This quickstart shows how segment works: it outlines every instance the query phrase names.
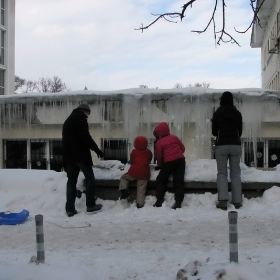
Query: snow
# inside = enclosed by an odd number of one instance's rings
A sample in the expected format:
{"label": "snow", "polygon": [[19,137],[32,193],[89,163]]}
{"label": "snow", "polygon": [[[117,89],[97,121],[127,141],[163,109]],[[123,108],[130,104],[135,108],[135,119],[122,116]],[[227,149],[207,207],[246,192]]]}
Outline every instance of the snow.
{"label": "snow", "polygon": [[[174,201],[173,194],[167,193],[165,202],[162,208],[154,208],[155,197],[147,196],[144,208],[136,209],[135,202],[130,205],[125,205],[119,201],[97,199],[103,206],[102,211],[93,215],[85,215],[85,196],[76,200],[77,215],[69,218],[64,214],[65,194],[67,178],[65,172],[34,170],[18,170],[0,169],[1,194],[0,199],[0,211],[18,212],[26,208],[30,213],[28,220],[22,224],[14,226],[0,226],[0,280],[56,280],[60,279],[77,280],[91,280],[155,279],[168,280],[172,279],[231,280],[241,279],[252,280],[279,280],[280,270],[280,240],[279,236],[280,226],[280,188],[275,186],[264,192],[263,196],[259,198],[244,199],[244,206],[236,211],[230,203],[227,211],[216,209],[215,204],[218,195],[209,193],[201,194],[186,194],[182,209],[172,210],[170,208]],[[199,160],[187,165],[185,180],[216,181],[216,160]],[[263,171],[241,164],[242,182],[280,182],[280,170],[279,166],[273,171]],[[239,263],[229,263],[229,237],[228,210],[238,212],[238,235]],[[118,179],[129,168],[116,161],[102,161],[93,169],[97,179]],[[43,215],[45,262],[38,265],[30,260],[37,255],[35,217],[39,214]],[[77,187],[82,188],[83,175],[80,175]],[[152,175],[151,180],[155,179],[158,171],[154,171],[151,164]]]}

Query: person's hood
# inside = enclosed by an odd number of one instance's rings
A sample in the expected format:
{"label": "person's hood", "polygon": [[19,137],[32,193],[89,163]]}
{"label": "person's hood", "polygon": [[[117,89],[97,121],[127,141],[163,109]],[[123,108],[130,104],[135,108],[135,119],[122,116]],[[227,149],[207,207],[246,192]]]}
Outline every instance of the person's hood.
{"label": "person's hood", "polygon": [[142,136],[138,136],[134,141],[134,147],[138,150],[146,150],[148,146],[148,142],[146,138],[147,137]]}
{"label": "person's hood", "polygon": [[161,122],[163,123],[158,124],[154,130],[154,135],[159,138],[160,138],[169,134],[170,134],[170,130],[168,124],[165,122]]}
{"label": "person's hood", "polygon": [[237,110],[235,106],[228,105],[230,106],[222,106],[218,108],[219,113],[221,114],[223,118],[227,119],[228,121],[232,121],[239,117],[239,111]]}

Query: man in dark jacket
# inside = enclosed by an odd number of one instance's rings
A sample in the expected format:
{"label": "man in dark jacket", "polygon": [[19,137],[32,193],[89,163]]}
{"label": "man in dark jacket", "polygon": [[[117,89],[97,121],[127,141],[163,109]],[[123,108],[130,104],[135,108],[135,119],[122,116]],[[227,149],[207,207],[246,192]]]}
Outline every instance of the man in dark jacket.
{"label": "man in dark jacket", "polygon": [[103,157],[103,152],[99,149],[97,145],[90,135],[87,119],[90,113],[90,108],[87,104],[83,103],[74,109],[63,125],[62,136],[62,151],[63,161],[68,180],[67,179],[66,205],[65,207],[68,218],[73,216],[78,213],[75,208],[76,192],[76,185],[80,170],[82,171],[85,177],[86,187],[86,200],[87,214],[92,214],[101,209],[102,205],[94,203],[96,199],[95,194],[95,179],[92,167],[93,163],[90,150],[94,151],[99,157]]}
{"label": "man in dark jacket", "polygon": [[213,136],[216,136],[215,145],[215,153],[217,165],[217,172],[218,170],[217,178],[218,202],[215,207],[225,210],[227,210],[228,194],[228,181],[227,162],[229,161],[231,183],[232,201],[236,209],[242,207],[242,189],[240,173],[241,143],[240,138],[242,134],[242,115],[233,104],[233,94],[227,91],[223,93],[220,102],[220,107],[214,112],[212,120],[212,132]]}

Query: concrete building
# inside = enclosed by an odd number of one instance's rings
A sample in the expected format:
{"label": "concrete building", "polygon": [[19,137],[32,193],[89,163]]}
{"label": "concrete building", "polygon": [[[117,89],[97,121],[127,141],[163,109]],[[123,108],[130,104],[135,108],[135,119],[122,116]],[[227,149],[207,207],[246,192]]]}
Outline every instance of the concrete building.
{"label": "concrete building", "polygon": [[[82,102],[87,102],[91,108],[92,112],[88,120],[91,134],[98,145],[104,152],[106,160],[119,160],[126,164],[133,146],[133,141],[136,136],[143,135],[149,139],[149,148],[153,151],[153,129],[160,122],[164,121],[169,123],[172,133],[181,138],[187,148],[185,153],[187,162],[192,162],[199,159],[209,159],[214,158],[212,150],[213,138],[211,134],[211,118],[214,111],[219,105],[219,99],[224,90],[219,89],[195,88],[169,89],[164,90],[156,89],[143,89],[137,88],[124,90],[106,92],[85,90],[73,92],[19,94],[11,96],[0,96],[0,156],[2,160],[0,168],[17,168],[48,169],[60,171],[62,167],[61,152],[61,140],[62,124],[70,113]],[[280,92],[257,89],[232,89],[235,104],[243,115],[243,132],[242,139],[243,155],[242,162],[249,166],[256,166],[260,168],[272,168],[280,163],[280,128],[279,124],[280,114],[279,106]],[[96,164],[98,160],[93,151],[92,156]]]}
{"label": "concrete building", "polygon": [[262,87],[267,89],[280,90],[280,50],[279,46],[280,32],[280,0],[265,0],[262,5],[263,0],[257,0],[257,7],[260,7],[258,14],[259,21],[255,21],[252,29],[251,44],[251,48],[261,48],[261,65]]}
{"label": "concrete building", "polygon": [[0,95],[6,95],[15,94],[15,0],[1,0],[0,3],[0,49],[1,47],[0,54]]}
{"label": "concrete building", "polygon": [[[188,163],[201,159],[213,159],[213,138],[211,134],[211,118],[214,111],[219,105],[219,99],[224,90],[202,88],[162,89],[150,89],[140,88],[106,92],[85,90],[75,92],[14,94],[15,6],[15,0],[0,0],[1,5],[0,22],[1,37],[0,70],[0,168],[14,168],[43,169],[61,171],[63,167],[61,155],[61,140],[62,124],[70,113],[80,102],[87,102],[93,111],[88,120],[91,134],[98,145],[104,152],[106,160],[117,160],[126,163],[133,148],[133,139],[140,134],[149,138],[149,148],[153,151],[153,129],[160,122],[164,121],[170,124],[171,133],[178,135],[186,147],[185,157]],[[255,166],[259,168],[273,168],[280,163],[280,112],[279,107],[280,91],[261,89],[233,89],[234,103],[243,115],[244,131],[242,137],[242,162],[249,166]],[[262,82],[264,88],[279,90],[279,62],[278,45],[273,45],[271,34],[278,35],[278,28],[280,1],[266,0],[260,11],[260,21],[262,28],[255,24],[252,31],[251,47],[262,47]],[[96,154],[92,153],[94,163],[98,161]]]}

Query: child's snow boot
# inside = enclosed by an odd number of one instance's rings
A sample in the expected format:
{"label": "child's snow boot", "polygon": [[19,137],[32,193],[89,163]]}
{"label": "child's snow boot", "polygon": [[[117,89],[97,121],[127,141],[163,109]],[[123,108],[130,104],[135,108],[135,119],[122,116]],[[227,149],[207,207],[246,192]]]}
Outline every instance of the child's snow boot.
{"label": "child's snow boot", "polygon": [[121,189],[121,196],[120,194],[119,200],[122,200],[130,198],[129,197],[129,191],[127,189],[123,189],[122,191]]}
{"label": "child's snow boot", "polygon": [[157,199],[156,203],[152,206],[156,207],[162,207],[163,200],[159,199]]}

